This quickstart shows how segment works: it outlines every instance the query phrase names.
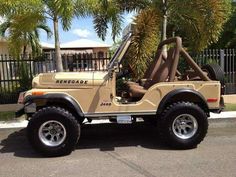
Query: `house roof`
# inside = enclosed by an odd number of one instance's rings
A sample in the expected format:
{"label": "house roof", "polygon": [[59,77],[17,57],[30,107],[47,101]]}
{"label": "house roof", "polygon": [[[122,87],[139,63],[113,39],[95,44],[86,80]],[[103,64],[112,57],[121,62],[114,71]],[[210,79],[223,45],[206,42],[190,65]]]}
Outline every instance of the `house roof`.
{"label": "house roof", "polygon": [[91,49],[78,50],[74,50],[72,49],[70,50],[61,50],[61,54],[64,55],[62,54],[68,55],[73,54],[71,55],[78,54],[84,54],[93,53],[93,50]]}
{"label": "house roof", "polygon": [[[94,40],[82,39],[78,39],[80,40],[70,41],[72,42],[63,43],[60,45],[61,49],[65,48],[67,49],[84,48],[108,48],[112,46],[107,44],[106,44],[102,42],[92,41]],[[54,45],[53,44],[45,43],[46,42],[41,42],[42,47],[46,49],[53,49],[54,47]]]}
{"label": "house roof", "polygon": [[40,42],[40,43],[42,47],[42,48],[47,49],[53,49],[55,47],[53,46],[55,45],[44,42]]}

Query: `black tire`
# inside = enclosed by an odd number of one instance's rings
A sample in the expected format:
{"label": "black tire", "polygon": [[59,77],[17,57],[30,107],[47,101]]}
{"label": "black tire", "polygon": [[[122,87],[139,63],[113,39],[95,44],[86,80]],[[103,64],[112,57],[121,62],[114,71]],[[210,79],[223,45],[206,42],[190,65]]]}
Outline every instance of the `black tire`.
{"label": "black tire", "polygon": [[[169,144],[172,147],[178,149],[191,149],[197,147],[198,144],[203,140],[207,133],[208,127],[208,122],[207,117],[205,113],[199,106],[192,103],[186,102],[180,102],[173,104],[166,108],[159,120],[159,126],[160,134],[165,143]],[[194,118],[197,123],[198,126],[194,134],[193,133],[191,137],[185,139],[176,135],[177,130],[173,130],[173,126],[175,121],[179,116],[184,116],[182,115],[187,115]]]}
{"label": "black tire", "polygon": [[202,67],[203,71],[206,71],[207,72],[209,77],[211,80],[220,81],[221,84],[224,85],[225,85],[224,71],[222,69],[218,64],[208,64]]}
{"label": "black tire", "polygon": [[[76,120],[74,116],[66,110],[62,108],[58,107],[45,107],[36,112],[31,118],[27,127],[27,133],[30,144],[39,152],[45,156],[53,157],[57,156],[61,156],[70,154],[74,149],[79,139],[80,135],[80,125]],[[42,135],[41,137],[39,133],[44,131],[40,128],[45,124],[50,121],[55,122],[62,126],[62,127],[64,127],[59,130],[63,130],[67,133],[63,133],[62,138],[63,136],[62,141],[60,144],[53,146],[53,147],[44,143],[42,139]],[[56,137],[55,132],[56,128],[54,126],[54,138]],[[50,135],[52,140],[54,140],[50,134],[49,137],[50,140]],[[45,130],[48,131],[49,133],[49,130]],[[47,137],[46,140],[47,142]]]}

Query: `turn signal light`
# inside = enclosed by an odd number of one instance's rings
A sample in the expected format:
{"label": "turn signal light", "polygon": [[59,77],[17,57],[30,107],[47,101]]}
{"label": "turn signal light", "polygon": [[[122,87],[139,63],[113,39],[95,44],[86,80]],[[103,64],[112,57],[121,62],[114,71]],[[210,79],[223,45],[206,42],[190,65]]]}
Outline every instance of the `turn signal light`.
{"label": "turn signal light", "polygon": [[32,96],[41,96],[45,94],[45,92],[39,91],[34,91],[36,92],[32,92]]}

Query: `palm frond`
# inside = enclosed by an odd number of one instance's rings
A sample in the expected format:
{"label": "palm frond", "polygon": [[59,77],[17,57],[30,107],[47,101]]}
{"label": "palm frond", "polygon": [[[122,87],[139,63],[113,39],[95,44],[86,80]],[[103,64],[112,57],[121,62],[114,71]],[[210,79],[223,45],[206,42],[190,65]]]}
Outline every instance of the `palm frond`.
{"label": "palm frond", "polygon": [[178,1],[170,0],[171,6],[169,17],[171,19],[171,23],[176,26],[179,30],[176,34],[184,34],[189,46],[192,50],[201,50],[213,43],[217,41],[223,29],[225,22],[227,21],[231,11],[231,2],[227,0],[202,0],[194,1],[186,0]]}
{"label": "palm frond", "polygon": [[43,23],[37,25],[37,29],[40,29],[44,31],[45,33],[46,31],[47,37],[47,38],[51,38],[51,37],[53,34],[49,26]]}
{"label": "palm frond", "polygon": [[99,37],[103,40],[105,40],[105,37],[107,33],[108,27],[108,21],[109,21],[106,16],[98,14],[96,15],[94,15],[93,24],[94,22],[94,28],[98,36]]}

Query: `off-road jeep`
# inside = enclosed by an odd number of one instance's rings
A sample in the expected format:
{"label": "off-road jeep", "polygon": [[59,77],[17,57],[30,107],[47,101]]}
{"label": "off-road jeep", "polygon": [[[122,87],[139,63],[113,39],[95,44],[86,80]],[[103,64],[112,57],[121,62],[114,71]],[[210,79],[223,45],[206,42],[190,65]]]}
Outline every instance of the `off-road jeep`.
{"label": "off-road jeep", "polygon": [[[39,75],[33,79],[32,85],[33,89],[21,94],[18,101],[24,105],[22,109],[17,112],[18,115],[26,114],[29,121],[27,129],[28,137],[30,142],[35,149],[47,156],[56,156],[68,154],[72,151],[79,139],[81,130],[80,128],[85,119],[91,121],[95,119],[116,119],[116,123],[131,123],[135,122],[137,118],[142,118],[146,121],[150,121],[157,126],[164,140],[170,145],[175,148],[184,149],[194,148],[203,140],[206,135],[208,127],[208,118],[211,112],[221,112],[223,101],[221,97],[223,82],[223,77],[222,70],[216,65],[208,65],[201,69],[194,61],[182,46],[181,38],[177,37],[161,42],[156,53],[156,57],[146,73],[145,78],[137,82],[127,81],[123,90],[117,96],[116,87],[116,77],[120,69],[120,64],[132,41],[132,30],[128,30],[121,45],[110,61],[107,71],[101,72],[48,73]],[[180,56],[185,59],[191,69],[181,73],[177,70]]]}

